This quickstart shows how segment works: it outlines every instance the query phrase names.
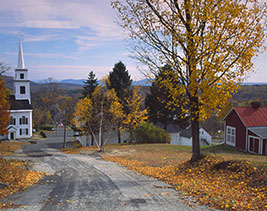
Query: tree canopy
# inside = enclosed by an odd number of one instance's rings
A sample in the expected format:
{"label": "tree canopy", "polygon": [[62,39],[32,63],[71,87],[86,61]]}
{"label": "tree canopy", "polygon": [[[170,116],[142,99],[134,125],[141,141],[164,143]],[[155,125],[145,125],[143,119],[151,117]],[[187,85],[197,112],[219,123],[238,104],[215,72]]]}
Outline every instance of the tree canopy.
{"label": "tree canopy", "polygon": [[7,90],[5,86],[2,78],[0,78],[0,134],[7,134],[8,132],[7,128],[9,123],[9,114],[8,109],[9,111],[9,105],[6,94],[7,94]]}
{"label": "tree canopy", "polygon": [[242,81],[245,75],[253,71],[253,57],[257,56],[263,49],[264,41],[266,37],[266,3],[258,0],[159,0],[112,0],[112,6],[117,9],[121,26],[127,30],[133,42],[132,49],[135,55],[134,57],[149,67],[149,74],[154,74],[157,69],[166,63],[170,65],[175,72],[183,86],[178,86],[174,89],[172,85],[174,81],[166,80],[162,83],[170,92],[174,100],[181,94],[185,96],[186,102],[183,112],[188,113],[190,116],[193,139],[192,148],[192,161],[197,160],[201,158],[199,142],[199,121],[207,119],[211,115],[214,110],[220,110],[226,105],[227,101],[238,89],[238,83]]}
{"label": "tree canopy", "polygon": [[83,82],[84,84],[82,93],[83,97],[87,97],[88,95],[90,98],[95,89],[98,85],[99,84],[97,79],[94,73],[92,72],[94,71],[90,71],[90,74],[89,72],[87,80]]}
{"label": "tree canopy", "polygon": [[[129,112],[129,110],[126,103],[126,99],[131,95],[131,91],[130,89],[132,82],[131,77],[126,69],[126,67],[121,61],[115,64],[113,69],[109,74],[107,82],[107,87],[110,89],[114,89],[119,99],[119,100],[123,107],[124,114],[127,115]],[[118,137],[118,143],[121,143],[121,131],[120,131],[122,124],[122,117],[120,122],[119,120],[118,123],[117,127]]]}
{"label": "tree canopy", "polygon": [[114,89],[121,102],[124,104],[126,98],[130,96],[130,89],[132,82],[131,77],[126,69],[126,67],[121,61],[115,64],[113,69],[109,74],[107,86],[110,89]]}
{"label": "tree canopy", "polygon": [[[171,80],[177,76],[171,69],[170,65],[166,65],[160,68],[154,79],[150,88],[150,93],[148,93],[145,99],[145,104],[147,108],[150,121],[154,123],[161,123],[166,131],[168,124],[174,124],[178,125],[183,129],[187,127],[189,123],[188,119],[182,111],[180,106],[176,106],[171,103],[172,99],[170,95],[169,90],[164,86],[162,86],[161,81],[167,79]],[[183,95],[182,95],[175,101],[179,102],[177,105],[182,105],[185,99]],[[174,87],[182,84],[173,84]],[[167,74],[164,72],[166,71],[170,72]]]}

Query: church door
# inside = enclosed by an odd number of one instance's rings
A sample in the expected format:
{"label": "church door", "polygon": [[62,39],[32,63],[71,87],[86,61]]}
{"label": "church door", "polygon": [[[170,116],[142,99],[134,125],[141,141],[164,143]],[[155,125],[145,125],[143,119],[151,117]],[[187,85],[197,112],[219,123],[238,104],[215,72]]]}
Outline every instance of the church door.
{"label": "church door", "polygon": [[14,138],[14,133],[12,131],[10,134],[10,139],[13,140]]}

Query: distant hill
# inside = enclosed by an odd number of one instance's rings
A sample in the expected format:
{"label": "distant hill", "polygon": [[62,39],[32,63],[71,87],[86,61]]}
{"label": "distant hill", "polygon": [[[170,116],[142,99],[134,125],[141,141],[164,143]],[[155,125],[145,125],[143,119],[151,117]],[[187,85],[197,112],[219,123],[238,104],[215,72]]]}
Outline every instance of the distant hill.
{"label": "distant hill", "polygon": [[[267,97],[267,82],[265,83],[256,83],[250,82],[248,83],[244,83],[242,87],[237,94],[233,96],[233,100],[239,102],[248,102],[252,100],[257,100],[266,101]],[[82,91],[83,83],[86,80],[81,79],[77,80],[73,79],[68,79],[53,83],[52,84],[57,86],[58,89],[65,90],[64,93],[68,94],[69,93],[79,93]],[[143,97],[145,97],[147,93],[149,93],[150,92],[149,87],[152,83],[148,79],[144,79],[144,80],[137,81],[133,81],[133,85],[136,85],[141,86],[141,92]],[[34,93],[45,88],[45,84],[43,83],[38,83],[31,81],[30,84],[31,88],[31,92]],[[4,81],[6,85],[9,89],[13,90],[13,77],[9,76],[4,76]]]}
{"label": "distant hill", "polygon": [[[65,79],[58,82],[60,83],[73,84],[84,85],[84,83],[83,82],[87,80],[85,79]],[[146,79],[142,79],[144,80],[135,81],[134,80],[132,84],[135,85],[150,86],[151,84],[150,80]]]}
{"label": "distant hill", "polygon": [[[57,82],[51,84],[58,86],[57,87],[58,89],[67,90],[82,89],[82,85],[77,84],[63,83],[55,83]],[[39,91],[43,89],[45,84],[43,83],[39,83],[31,81],[30,80],[30,84],[31,92],[33,93]],[[6,87],[12,90],[13,90],[14,78],[10,76],[3,76]]]}

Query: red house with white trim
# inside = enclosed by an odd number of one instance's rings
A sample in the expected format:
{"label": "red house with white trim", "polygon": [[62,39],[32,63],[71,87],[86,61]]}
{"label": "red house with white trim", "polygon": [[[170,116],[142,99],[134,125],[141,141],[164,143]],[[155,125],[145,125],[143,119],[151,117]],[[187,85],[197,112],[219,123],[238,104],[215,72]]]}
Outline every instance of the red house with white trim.
{"label": "red house with white trim", "polygon": [[256,154],[267,155],[267,107],[261,107],[259,102],[253,102],[250,107],[235,107],[228,113],[224,119],[225,124],[225,135],[224,139],[226,144],[235,147],[240,150]]}

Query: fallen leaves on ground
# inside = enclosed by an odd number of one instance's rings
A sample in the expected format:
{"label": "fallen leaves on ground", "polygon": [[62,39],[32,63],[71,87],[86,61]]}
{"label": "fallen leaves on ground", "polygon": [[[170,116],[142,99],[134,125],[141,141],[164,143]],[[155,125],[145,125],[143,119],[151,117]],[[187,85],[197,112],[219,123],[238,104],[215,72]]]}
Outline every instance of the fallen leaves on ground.
{"label": "fallen leaves on ground", "polygon": [[1,142],[0,145],[0,155],[9,155],[13,154],[14,151],[21,148],[21,146],[29,144],[30,143],[22,142]]}
{"label": "fallen leaves on ground", "polygon": [[[169,165],[156,167],[145,165],[145,162],[134,160],[130,160],[125,157],[118,156],[102,155],[103,159],[116,162],[138,173],[153,177],[172,185],[186,196],[192,196],[196,198],[198,203],[211,206],[211,207],[229,210],[267,210],[267,204],[266,200],[267,192],[267,171],[266,167],[260,167],[243,160],[227,160],[217,156],[210,155],[205,157],[198,162],[194,163],[190,163],[189,161],[183,162],[177,165]],[[162,160],[166,160],[163,157]]]}
{"label": "fallen leaves on ground", "polygon": [[[0,198],[3,198],[16,192],[24,190],[28,187],[32,185],[37,183],[45,174],[37,171],[29,170],[26,162],[22,161],[7,160],[0,158],[0,183],[7,184],[7,187],[0,189]],[[0,203],[0,208],[7,208],[16,206],[14,204],[6,203]]]}

